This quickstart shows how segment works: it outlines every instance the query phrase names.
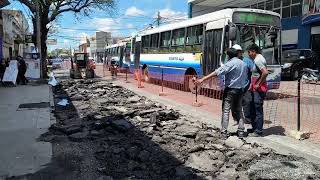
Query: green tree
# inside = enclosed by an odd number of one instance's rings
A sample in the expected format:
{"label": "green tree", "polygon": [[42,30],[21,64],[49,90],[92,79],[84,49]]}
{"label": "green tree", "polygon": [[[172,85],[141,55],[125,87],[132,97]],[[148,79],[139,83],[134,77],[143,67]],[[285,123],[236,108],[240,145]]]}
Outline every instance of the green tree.
{"label": "green tree", "polygon": [[41,57],[43,64],[44,69],[43,70],[44,76],[46,76],[46,68],[47,48],[46,41],[48,37],[48,34],[50,30],[50,23],[54,22],[59,16],[67,12],[73,12],[77,15],[84,16],[89,16],[95,10],[102,10],[107,13],[113,11],[115,7],[115,0],[17,0],[27,6],[33,15],[32,19],[33,23],[34,41],[36,43],[37,26],[37,22],[36,17],[37,10],[39,7],[39,14],[41,18],[40,24],[41,30],[41,45],[42,57]]}

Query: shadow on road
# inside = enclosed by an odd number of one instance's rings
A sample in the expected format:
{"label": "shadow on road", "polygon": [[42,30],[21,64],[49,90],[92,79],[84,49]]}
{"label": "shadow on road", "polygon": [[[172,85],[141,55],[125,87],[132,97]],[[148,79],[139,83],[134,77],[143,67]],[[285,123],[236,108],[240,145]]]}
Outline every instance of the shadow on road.
{"label": "shadow on road", "polygon": [[[11,180],[26,179],[39,180],[84,179],[97,179],[102,177],[107,178],[113,177],[113,179],[204,179],[198,175],[196,170],[183,165],[186,160],[187,154],[183,157],[177,153],[167,151],[160,147],[160,144],[165,144],[169,142],[153,138],[144,131],[141,131],[141,127],[149,125],[147,123],[138,127],[130,121],[130,117],[110,109],[108,111],[108,106],[100,106],[95,109],[89,100],[91,98],[79,99],[75,98],[74,93],[71,98],[62,86],[58,86],[53,89],[55,96],[55,108],[54,113],[57,123],[50,127],[50,131],[42,135],[39,139],[43,141],[48,141],[52,143],[53,147],[53,155],[51,163],[36,173],[18,177],[12,177],[7,179]],[[62,99],[67,99],[70,104],[65,107],[56,104]],[[157,127],[153,125],[149,127],[157,132]],[[105,112],[106,116],[101,116],[101,111]],[[176,146],[184,145],[177,143]]]}

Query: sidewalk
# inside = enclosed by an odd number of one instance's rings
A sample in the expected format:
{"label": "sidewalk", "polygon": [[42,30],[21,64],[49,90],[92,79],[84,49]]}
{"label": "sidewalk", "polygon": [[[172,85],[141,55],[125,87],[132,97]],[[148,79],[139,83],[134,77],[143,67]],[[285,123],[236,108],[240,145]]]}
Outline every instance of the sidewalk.
{"label": "sidewalk", "polygon": [[[48,85],[28,85],[26,86],[20,86],[7,88],[5,87],[0,87],[0,157],[0,179],[12,176],[19,176],[38,171],[38,170],[51,161],[52,148],[50,143],[40,142],[36,140],[40,135],[47,131],[47,129],[50,125],[50,90]],[[18,108],[22,103],[26,108]],[[27,103],[39,103],[37,104],[25,104]]]}

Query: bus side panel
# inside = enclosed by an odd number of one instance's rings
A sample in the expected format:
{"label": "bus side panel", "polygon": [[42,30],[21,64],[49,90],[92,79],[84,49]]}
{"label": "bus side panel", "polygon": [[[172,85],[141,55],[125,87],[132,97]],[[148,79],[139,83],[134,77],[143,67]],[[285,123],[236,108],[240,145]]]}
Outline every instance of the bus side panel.
{"label": "bus side panel", "polygon": [[187,69],[191,67],[192,68],[196,71],[197,75],[202,75],[200,64],[200,60],[201,54],[183,53],[179,54],[141,54],[141,63],[140,61],[141,66],[145,64],[148,66],[148,70],[150,75],[152,78],[161,79],[161,74],[163,69],[164,76],[164,80],[176,82],[183,83],[185,74]]}

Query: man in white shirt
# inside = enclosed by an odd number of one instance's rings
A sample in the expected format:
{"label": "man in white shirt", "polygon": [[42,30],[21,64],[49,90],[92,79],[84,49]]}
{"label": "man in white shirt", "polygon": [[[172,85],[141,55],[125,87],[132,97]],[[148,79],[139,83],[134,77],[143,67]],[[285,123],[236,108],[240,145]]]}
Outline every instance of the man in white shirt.
{"label": "man in white shirt", "polygon": [[267,88],[266,77],[267,79],[268,73],[267,66],[265,58],[260,54],[260,48],[256,44],[252,44],[248,49],[248,52],[250,57],[254,62],[252,78],[250,90],[251,94],[251,100],[250,114],[253,134],[249,136],[259,137],[263,135],[264,114],[263,109],[263,104],[265,96],[266,96]]}

